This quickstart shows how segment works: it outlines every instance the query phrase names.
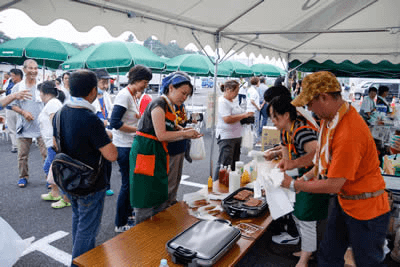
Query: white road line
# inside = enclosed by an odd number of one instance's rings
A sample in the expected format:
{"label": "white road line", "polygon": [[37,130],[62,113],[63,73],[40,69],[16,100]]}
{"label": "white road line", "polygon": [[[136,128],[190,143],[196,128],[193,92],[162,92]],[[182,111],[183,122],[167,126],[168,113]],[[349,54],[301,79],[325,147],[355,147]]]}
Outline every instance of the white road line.
{"label": "white road line", "polygon": [[35,251],[39,251],[51,258],[67,266],[71,264],[72,259],[71,255],[49,244],[68,235],[68,233],[63,231],[58,231],[45,237],[35,242],[34,242],[23,252],[22,256],[23,256]]}
{"label": "white road line", "polygon": [[187,175],[182,175],[180,184],[196,187],[203,188],[207,185],[204,184],[196,183],[195,182],[185,181],[185,180],[191,177]]}

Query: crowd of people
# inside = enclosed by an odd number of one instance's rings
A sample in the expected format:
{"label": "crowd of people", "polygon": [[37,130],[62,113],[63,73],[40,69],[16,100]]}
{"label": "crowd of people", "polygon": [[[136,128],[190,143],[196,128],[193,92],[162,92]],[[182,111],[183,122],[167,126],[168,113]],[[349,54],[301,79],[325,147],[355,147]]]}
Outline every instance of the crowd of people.
{"label": "crowd of people", "polygon": [[[184,101],[194,93],[190,77],[184,72],[174,72],[162,80],[159,97],[153,99],[143,92],[152,78],[151,69],[140,65],[133,67],[128,74],[128,85],[120,90],[113,102],[107,92],[111,78],[106,70],[80,70],[70,73],[65,73],[58,79],[37,84],[38,65],[33,59],[24,61],[23,72],[17,69],[12,70],[10,80],[6,87],[7,96],[0,101],[1,105],[7,108],[6,118],[9,129],[14,122],[15,137],[12,141],[12,152],[17,152],[19,175],[17,185],[23,189],[29,185],[28,155],[33,139],[38,144],[44,163],[44,174],[49,192],[41,196],[43,200],[53,201],[52,208],[72,207],[73,259],[93,248],[100,225],[105,196],[115,194],[111,188],[111,162],[118,161],[121,177],[121,185],[116,206],[115,232],[124,232],[175,203],[189,140],[201,137],[200,133],[186,124],[192,120],[186,111]],[[240,160],[243,124],[251,124],[255,134],[259,134],[269,118],[281,133],[281,144],[263,153],[266,160],[281,158],[278,167],[283,171],[297,169],[299,173],[292,177],[285,173],[281,187],[297,192],[294,211],[290,216],[294,222],[301,240],[301,251],[295,254],[300,257],[296,267],[308,266],[308,260],[317,252],[319,266],[344,266],[344,253],[351,245],[357,266],[383,266],[383,249],[390,213],[389,203],[384,181],[380,171],[377,150],[369,128],[365,122],[376,105],[366,98],[361,116],[342,96],[341,86],[332,73],[324,71],[311,74],[294,85],[293,95],[282,83],[282,77],[278,78],[275,85],[269,88],[265,84],[265,78],[252,77],[248,83],[243,80],[227,80],[220,87],[222,94],[218,100],[216,132],[219,154],[214,176],[214,180],[218,179],[219,167],[230,165],[234,171],[236,161]],[[84,196],[62,191],[54,182],[51,165],[56,153],[60,151],[98,170],[99,176],[92,188]],[[323,241],[318,246],[317,237],[317,225],[319,221],[328,218]],[[377,90],[370,89],[370,99],[374,98]],[[60,138],[59,146],[53,141],[58,134]],[[386,97],[382,91],[381,98]]]}
{"label": "crowd of people", "polygon": [[[144,91],[152,77],[152,73],[149,68],[139,65],[132,68],[128,74],[128,85],[119,91],[113,102],[107,91],[111,76],[104,70],[81,70],[64,74],[58,79],[37,84],[38,66],[35,60],[24,61],[23,71],[16,69],[11,70],[11,77],[6,86],[8,95],[0,101],[3,107],[9,106],[16,118],[15,143],[12,148],[17,150],[19,174],[17,185],[21,188],[27,188],[29,179],[28,159],[31,142],[36,142],[39,147],[43,160],[44,177],[47,182],[46,187],[51,190],[40,197],[44,200],[53,201],[52,208],[73,207],[72,228],[73,246],[72,257],[75,258],[94,247],[101,220],[105,196],[115,194],[110,186],[111,162],[117,161],[120,168],[121,184],[116,205],[115,232],[123,232],[175,203],[181,176],[187,140],[201,137],[200,133],[194,129],[185,127],[188,122],[192,122],[184,107],[184,101],[193,94],[193,87],[189,77],[185,73],[177,72],[165,77],[162,84],[161,96],[153,100]],[[51,164],[57,152],[62,152],[77,160],[99,170],[97,181],[85,195],[79,195],[61,190],[54,181]],[[59,148],[54,140],[58,134],[60,140]],[[56,119],[60,125],[57,129]]]}

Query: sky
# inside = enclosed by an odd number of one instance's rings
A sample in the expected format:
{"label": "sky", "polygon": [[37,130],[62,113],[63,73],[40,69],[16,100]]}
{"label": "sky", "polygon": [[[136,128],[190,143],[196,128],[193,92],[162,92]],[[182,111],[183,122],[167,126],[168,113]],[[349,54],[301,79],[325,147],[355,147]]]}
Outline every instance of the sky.
{"label": "sky", "polygon": [[[89,32],[78,32],[71,23],[63,19],[59,19],[54,21],[48,25],[44,26],[39,25],[32,20],[29,16],[22,11],[15,9],[6,9],[0,13],[0,30],[13,39],[19,37],[48,37],[71,43],[86,44],[94,43],[94,44],[116,40],[125,41],[132,32],[125,32],[117,37],[113,37],[104,27],[100,26],[93,27]],[[238,55],[234,55],[230,59],[240,61],[246,65],[250,65],[260,63],[264,63],[276,65],[284,69],[284,67],[280,60],[270,59],[267,57],[262,57],[260,54],[257,58],[254,54],[247,55],[243,52]],[[185,49],[196,51],[199,49],[193,43],[186,45]],[[216,53],[206,44],[205,49],[208,54],[212,56]],[[138,43],[142,44],[144,40],[138,40]],[[222,50],[222,55],[224,54]]]}

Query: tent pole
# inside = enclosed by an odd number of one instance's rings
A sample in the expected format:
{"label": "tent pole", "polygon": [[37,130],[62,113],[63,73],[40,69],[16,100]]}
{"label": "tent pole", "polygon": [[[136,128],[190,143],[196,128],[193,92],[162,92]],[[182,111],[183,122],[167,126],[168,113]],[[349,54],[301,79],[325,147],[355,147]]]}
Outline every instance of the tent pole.
{"label": "tent pole", "polygon": [[43,59],[43,66],[42,64],[43,72],[43,81],[42,82],[46,81],[45,80],[45,59]]}
{"label": "tent pole", "polygon": [[[213,98],[214,106],[212,114],[212,137],[211,141],[210,162],[210,175],[212,178],[213,172],[213,160],[212,162],[213,156],[213,152],[216,132],[215,131],[215,118],[217,105],[216,100],[217,80],[218,65],[220,57],[219,52],[220,36],[220,32],[217,32],[215,36],[215,46],[217,50],[217,57],[215,61],[214,74],[214,81],[213,88],[214,86]],[[214,177],[215,180],[218,177]]]}
{"label": "tent pole", "polygon": [[120,78],[119,80],[120,76],[119,78],[119,67],[117,67],[117,79],[118,89],[117,87],[119,93],[119,86],[120,88],[119,82]]}
{"label": "tent pole", "polygon": [[[193,93],[193,95],[196,87],[196,75],[195,73],[194,78]],[[192,114],[193,112],[193,96],[192,94],[191,100]]]}

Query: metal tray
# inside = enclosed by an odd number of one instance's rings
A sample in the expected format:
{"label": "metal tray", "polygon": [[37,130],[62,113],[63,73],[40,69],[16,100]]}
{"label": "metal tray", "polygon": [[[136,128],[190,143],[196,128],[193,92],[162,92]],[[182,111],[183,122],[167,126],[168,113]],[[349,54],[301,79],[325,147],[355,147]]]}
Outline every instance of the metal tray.
{"label": "metal tray", "polygon": [[263,197],[258,199],[262,200],[262,204],[260,206],[254,207],[250,207],[243,204],[247,201],[242,201],[234,199],[233,197],[239,192],[243,190],[247,190],[255,192],[250,188],[242,187],[235,191],[225,198],[222,202],[222,206],[225,211],[233,218],[237,217],[242,218],[252,217],[256,217],[262,214],[267,210],[268,206],[266,199]]}
{"label": "metal tray", "polygon": [[196,223],[166,243],[167,252],[171,255],[173,263],[182,264],[190,267],[205,266],[211,266],[217,262],[237,241],[241,235],[240,230],[232,226],[229,221],[217,219],[213,221],[207,221],[203,220]]}

